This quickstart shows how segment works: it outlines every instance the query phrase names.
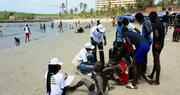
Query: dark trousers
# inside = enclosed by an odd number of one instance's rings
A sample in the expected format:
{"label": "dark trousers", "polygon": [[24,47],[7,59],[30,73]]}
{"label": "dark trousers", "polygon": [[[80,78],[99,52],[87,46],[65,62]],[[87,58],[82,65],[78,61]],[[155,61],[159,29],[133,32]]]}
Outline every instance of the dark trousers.
{"label": "dark trousers", "polygon": [[94,43],[91,44],[95,46],[95,52],[93,52],[93,53],[95,57],[95,61],[97,61],[97,54],[96,56],[97,48],[96,50],[97,46],[99,51],[100,56],[100,60],[103,64],[103,66],[105,61],[104,60],[104,54],[103,47],[103,43],[102,42],[98,44]]}

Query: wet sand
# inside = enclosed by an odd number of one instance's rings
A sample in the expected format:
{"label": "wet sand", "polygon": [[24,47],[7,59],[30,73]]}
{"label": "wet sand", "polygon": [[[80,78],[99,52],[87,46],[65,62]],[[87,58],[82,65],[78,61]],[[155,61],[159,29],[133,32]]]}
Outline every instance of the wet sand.
{"label": "wet sand", "polygon": [[[85,29],[85,33],[75,33],[75,30],[71,30],[63,33],[59,35],[55,35],[51,37],[44,39],[37,40],[18,47],[8,48],[9,49],[0,50],[0,74],[1,78],[0,85],[0,95],[45,95],[45,88],[44,75],[47,70],[47,66],[48,62],[51,58],[56,57],[64,63],[61,72],[65,73],[65,72],[71,75],[75,75],[76,77],[72,84],[74,84],[83,77],[90,79],[89,76],[78,75],[76,69],[72,66],[72,61],[75,55],[84,47],[85,43],[90,42],[90,29]],[[118,85],[112,81],[109,82],[116,88],[106,93],[112,95],[170,95],[179,95],[180,84],[179,79],[180,81],[180,75],[179,70],[180,64],[180,43],[172,43],[172,37],[173,29],[169,29],[169,31],[165,39],[165,44],[163,50],[161,54],[161,74],[160,79],[161,85],[157,86],[147,84],[144,80],[141,80],[137,90],[133,90],[127,89],[122,85]],[[107,31],[107,46],[104,47],[105,59],[106,63],[108,60],[108,49],[112,47],[112,43],[115,38],[115,28],[112,28],[111,20],[105,19],[107,20],[102,20],[102,23],[105,27]],[[84,86],[79,88],[74,92],[69,95],[89,95],[87,88]],[[152,51],[150,51],[148,57],[148,68],[147,73],[149,74],[151,72],[153,64]],[[138,25],[136,25],[140,29],[142,28]]]}

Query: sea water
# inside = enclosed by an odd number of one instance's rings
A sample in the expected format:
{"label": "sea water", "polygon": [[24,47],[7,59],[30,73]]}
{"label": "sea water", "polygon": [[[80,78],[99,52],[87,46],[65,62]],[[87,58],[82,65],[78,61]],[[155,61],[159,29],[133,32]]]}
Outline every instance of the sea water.
{"label": "sea water", "polygon": [[[29,27],[31,32],[30,39],[30,41],[32,41],[48,37],[50,37],[50,36],[62,33],[59,28],[60,27],[58,27],[60,23],[58,22],[54,22],[53,21],[54,25],[54,28],[51,28],[51,24],[52,22],[31,22],[32,23],[28,22],[29,23],[25,22],[23,23],[0,23],[0,49],[3,49],[13,47],[15,46],[15,42],[14,38],[16,37],[20,39],[20,43],[22,46],[25,42],[25,36],[24,27],[28,24]],[[65,31],[69,30],[72,24],[63,22],[63,31]],[[44,31],[44,30],[40,28],[40,24],[45,24],[46,26],[46,31]]]}

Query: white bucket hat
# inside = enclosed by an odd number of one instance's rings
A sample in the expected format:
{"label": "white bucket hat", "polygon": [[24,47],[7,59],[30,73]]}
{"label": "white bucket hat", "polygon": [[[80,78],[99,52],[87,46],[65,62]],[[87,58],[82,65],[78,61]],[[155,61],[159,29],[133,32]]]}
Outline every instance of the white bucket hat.
{"label": "white bucket hat", "polygon": [[49,65],[62,65],[63,63],[58,60],[58,58],[53,58],[49,61]]}
{"label": "white bucket hat", "polygon": [[96,47],[90,43],[86,43],[88,44],[85,44],[85,48],[90,49],[94,49]]}
{"label": "white bucket hat", "polygon": [[103,25],[99,24],[101,25],[98,25],[97,27],[101,33],[105,32],[105,27],[104,29]]}

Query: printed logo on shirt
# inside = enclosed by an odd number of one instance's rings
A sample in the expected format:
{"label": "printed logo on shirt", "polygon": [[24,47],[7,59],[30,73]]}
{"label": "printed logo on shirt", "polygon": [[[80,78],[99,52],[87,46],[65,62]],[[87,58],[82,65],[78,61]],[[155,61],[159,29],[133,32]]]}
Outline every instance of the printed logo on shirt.
{"label": "printed logo on shirt", "polygon": [[51,77],[51,81],[49,82],[53,85],[56,85],[55,78],[53,77]]}

